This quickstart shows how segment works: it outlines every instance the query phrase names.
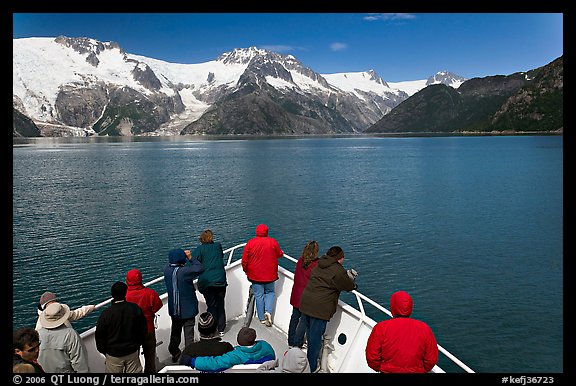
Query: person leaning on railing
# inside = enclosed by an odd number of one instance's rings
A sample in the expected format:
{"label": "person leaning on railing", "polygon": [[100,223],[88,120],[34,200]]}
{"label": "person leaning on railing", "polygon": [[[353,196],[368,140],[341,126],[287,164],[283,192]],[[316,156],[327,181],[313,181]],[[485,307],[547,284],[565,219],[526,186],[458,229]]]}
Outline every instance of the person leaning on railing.
{"label": "person leaning on railing", "polygon": [[305,323],[308,342],[307,355],[310,366],[311,372],[319,371],[318,361],[320,356],[323,339],[327,324],[336,311],[341,291],[351,291],[357,288],[355,280],[357,274],[355,270],[346,270],[343,266],[345,255],[341,247],[333,246],[320,258],[317,266],[312,270],[311,275],[301,297],[300,307]]}
{"label": "person leaning on railing", "polygon": [[[50,304],[59,301],[57,295],[52,292],[46,291],[41,296],[38,303],[37,308],[38,318],[35,329],[39,331],[42,327],[40,323],[40,316],[43,310]],[[87,305],[74,309],[70,309],[70,314],[68,320],[64,323],[68,326],[71,326],[70,322],[78,320],[84,317],[95,310],[95,305]]]}
{"label": "person leaning on railing", "polygon": [[438,348],[436,340],[431,328],[424,322],[411,318],[413,307],[413,299],[406,291],[397,291],[390,298],[390,309],[394,318],[381,321],[374,326],[368,339],[365,351],[366,360],[369,367],[378,372],[389,373],[429,373],[438,361]]}

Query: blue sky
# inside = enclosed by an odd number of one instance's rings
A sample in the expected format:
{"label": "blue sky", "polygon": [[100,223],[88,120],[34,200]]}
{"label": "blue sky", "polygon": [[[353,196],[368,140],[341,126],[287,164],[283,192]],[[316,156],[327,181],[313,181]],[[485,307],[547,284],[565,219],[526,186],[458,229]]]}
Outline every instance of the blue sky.
{"label": "blue sky", "polygon": [[386,81],[393,82],[424,79],[441,70],[447,70],[467,78],[509,74],[528,70],[545,65],[563,54],[563,13],[423,13],[401,14],[335,13],[52,13],[13,13],[13,37],[88,37],[103,41],[116,41],[126,52],[177,63],[200,63],[214,60],[221,54],[236,48],[255,46],[294,56],[305,65],[319,73],[356,72],[373,69]]}

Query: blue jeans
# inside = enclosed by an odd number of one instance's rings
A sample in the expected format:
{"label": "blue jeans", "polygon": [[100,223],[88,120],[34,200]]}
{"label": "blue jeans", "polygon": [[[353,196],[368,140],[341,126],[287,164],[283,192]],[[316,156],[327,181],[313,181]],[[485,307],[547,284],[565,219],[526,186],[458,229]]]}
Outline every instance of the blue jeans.
{"label": "blue jeans", "polygon": [[318,361],[323,345],[323,338],[328,321],[320,319],[304,314],[302,314],[306,329],[306,334],[308,341],[307,356],[310,366],[311,373],[317,370],[318,365]]}
{"label": "blue jeans", "polygon": [[306,329],[305,323],[303,319],[302,314],[298,308],[293,307],[293,309],[289,324],[288,333],[288,345],[302,347],[304,340],[305,333]]}
{"label": "blue jeans", "polygon": [[264,320],[264,313],[267,312],[273,314],[274,305],[276,297],[275,294],[275,282],[271,282],[269,283],[252,283],[253,295],[254,293],[257,315],[259,320],[262,321]]}

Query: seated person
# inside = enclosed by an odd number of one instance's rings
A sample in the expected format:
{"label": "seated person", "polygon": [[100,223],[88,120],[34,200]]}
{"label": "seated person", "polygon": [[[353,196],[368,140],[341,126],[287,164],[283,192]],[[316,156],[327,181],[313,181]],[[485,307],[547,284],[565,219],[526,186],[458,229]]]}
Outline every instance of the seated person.
{"label": "seated person", "polygon": [[183,364],[196,368],[198,370],[208,372],[221,372],[236,365],[245,364],[261,364],[267,361],[275,359],[275,353],[271,345],[267,342],[263,340],[256,340],[256,331],[248,327],[242,327],[237,336],[238,345],[233,350],[219,356],[204,356],[188,359]]}
{"label": "seated person", "polygon": [[310,368],[306,353],[300,348],[295,346],[288,349],[280,360],[280,365],[278,359],[265,362],[258,368],[258,372],[268,372],[268,371],[284,373],[311,373]]}
{"label": "seated person", "polygon": [[200,336],[200,340],[186,346],[182,352],[179,364],[189,365],[191,359],[200,356],[218,356],[233,350],[235,348],[229,342],[221,341],[221,338],[217,330],[217,321],[210,312],[205,312],[200,314],[198,320],[198,331]]}

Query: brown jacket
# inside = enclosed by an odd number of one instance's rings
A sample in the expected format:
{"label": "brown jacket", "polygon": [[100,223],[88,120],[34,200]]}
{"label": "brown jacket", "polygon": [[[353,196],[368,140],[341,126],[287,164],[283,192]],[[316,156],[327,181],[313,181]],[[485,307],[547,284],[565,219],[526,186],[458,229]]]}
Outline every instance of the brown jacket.
{"label": "brown jacket", "polygon": [[312,270],[310,278],[302,294],[300,306],[300,311],[305,314],[320,319],[329,321],[336,311],[340,293],[342,290],[349,291],[353,290],[355,286],[354,280],[349,277],[344,267],[334,258],[324,255],[319,260],[318,265]]}

